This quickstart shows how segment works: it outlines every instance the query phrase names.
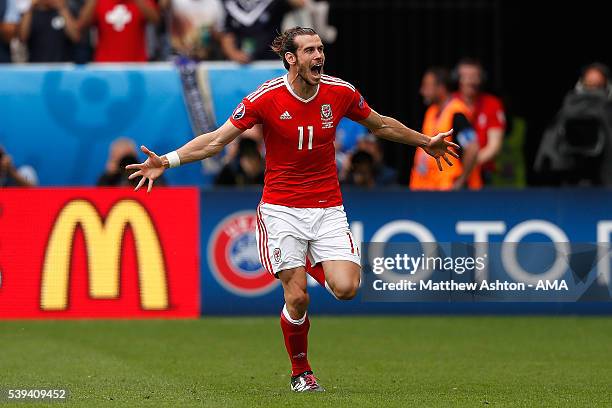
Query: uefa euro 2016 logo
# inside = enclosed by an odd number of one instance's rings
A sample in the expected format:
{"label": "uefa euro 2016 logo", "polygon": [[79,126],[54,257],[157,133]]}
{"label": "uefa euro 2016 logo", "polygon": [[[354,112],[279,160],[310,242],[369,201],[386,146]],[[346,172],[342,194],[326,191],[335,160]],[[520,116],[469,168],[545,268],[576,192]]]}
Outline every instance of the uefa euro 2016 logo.
{"label": "uefa euro 2016 logo", "polygon": [[233,119],[238,120],[245,116],[246,108],[244,104],[244,103],[240,103],[236,108],[233,113],[232,115]]}
{"label": "uefa euro 2016 logo", "polygon": [[222,286],[229,291],[242,296],[259,296],[267,293],[276,288],[278,283],[270,273],[263,268],[259,259],[256,237],[257,218],[255,211],[244,211],[232,214],[221,221],[211,235],[208,250],[208,262],[213,275]]}

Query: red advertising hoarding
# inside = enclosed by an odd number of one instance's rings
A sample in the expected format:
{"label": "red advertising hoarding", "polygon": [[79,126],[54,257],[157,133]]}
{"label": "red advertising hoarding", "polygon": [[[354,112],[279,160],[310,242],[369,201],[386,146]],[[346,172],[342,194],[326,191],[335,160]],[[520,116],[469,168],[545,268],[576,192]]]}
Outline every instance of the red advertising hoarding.
{"label": "red advertising hoarding", "polygon": [[127,189],[0,189],[0,318],[182,318],[199,316],[199,198],[197,188],[158,188],[148,194]]}

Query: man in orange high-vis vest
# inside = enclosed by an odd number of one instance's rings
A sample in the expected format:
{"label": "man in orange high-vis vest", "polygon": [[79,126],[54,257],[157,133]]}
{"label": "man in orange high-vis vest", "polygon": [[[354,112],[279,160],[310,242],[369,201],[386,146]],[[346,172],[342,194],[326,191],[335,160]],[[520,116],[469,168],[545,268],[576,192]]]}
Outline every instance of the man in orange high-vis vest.
{"label": "man in orange high-vis vest", "polygon": [[461,146],[460,159],[450,157],[453,166],[441,172],[437,161],[420,150],[416,150],[410,183],[410,188],[414,190],[456,190],[464,188],[477,189],[482,188],[482,183],[476,163],[479,147],[476,135],[470,123],[470,111],[464,102],[450,93],[450,74],[445,68],[429,68],[424,75],[420,91],[426,104],[430,106],[425,115],[422,132],[426,135],[433,136],[440,132],[448,131],[454,129],[454,141]]}

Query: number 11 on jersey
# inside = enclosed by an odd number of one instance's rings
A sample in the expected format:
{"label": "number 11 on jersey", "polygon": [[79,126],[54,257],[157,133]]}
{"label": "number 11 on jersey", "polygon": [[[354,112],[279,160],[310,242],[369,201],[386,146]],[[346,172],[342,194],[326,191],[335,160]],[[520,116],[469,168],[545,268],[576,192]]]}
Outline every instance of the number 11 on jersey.
{"label": "number 11 on jersey", "polygon": [[[307,126],[308,134],[309,132],[308,141],[308,150],[312,150],[313,140],[314,127],[312,126]],[[298,150],[302,150],[303,148],[304,131],[304,127],[299,125],[298,129],[299,133],[299,137]]]}

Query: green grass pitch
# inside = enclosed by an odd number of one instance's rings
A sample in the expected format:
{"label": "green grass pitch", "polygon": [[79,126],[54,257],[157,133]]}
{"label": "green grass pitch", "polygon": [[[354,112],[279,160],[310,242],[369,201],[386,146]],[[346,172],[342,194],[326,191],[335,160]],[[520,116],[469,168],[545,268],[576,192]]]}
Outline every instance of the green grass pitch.
{"label": "green grass pitch", "polygon": [[207,318],[189,321],[0,321],[0,386],[22,388],[66,387],[72,392],[69,402],[59,406],[152,406],[215,406],[342,407],[346,406],[407,407],[577,407],[612,406],[612,318],[561,317],[331,317],[313,316],[311,322],[309,357],[316,374],[329,392],[318,394],[294,394],[289,391],[289,367],[277,318],[269,317],[243,318]]}

